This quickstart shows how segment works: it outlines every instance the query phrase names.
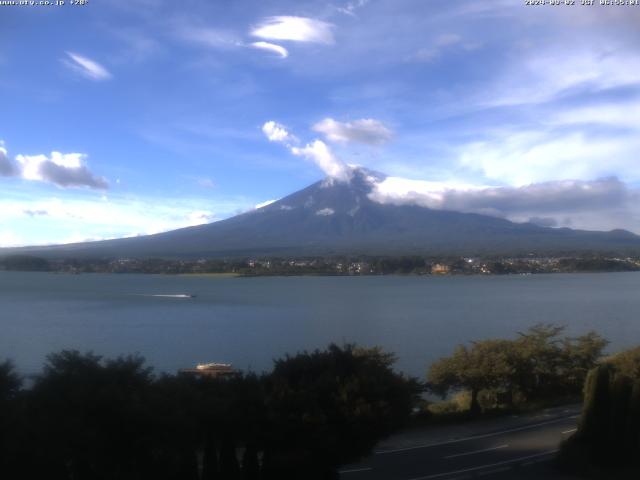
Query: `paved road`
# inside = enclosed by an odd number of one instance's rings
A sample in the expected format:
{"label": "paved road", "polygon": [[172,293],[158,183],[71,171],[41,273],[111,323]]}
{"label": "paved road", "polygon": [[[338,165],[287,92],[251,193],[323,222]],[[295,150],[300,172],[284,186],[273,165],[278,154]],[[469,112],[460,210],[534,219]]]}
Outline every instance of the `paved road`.
{"label": "paved road", "polygon": [[508,478],[511,471],[513,478],[536,478],[529,475],[540,469],[540,464],[551,460],[559,447],[559,443],[575,431],[580,409],[579,405],[550,409],[534,414],[523,416],[514,416],[483,422],[475,422],[464,427],[443,427],[410,432],[397,436],[381,445],[373,455],[358,464],[346,466],[340,471],[342,480],[445,480],[469,478]]}

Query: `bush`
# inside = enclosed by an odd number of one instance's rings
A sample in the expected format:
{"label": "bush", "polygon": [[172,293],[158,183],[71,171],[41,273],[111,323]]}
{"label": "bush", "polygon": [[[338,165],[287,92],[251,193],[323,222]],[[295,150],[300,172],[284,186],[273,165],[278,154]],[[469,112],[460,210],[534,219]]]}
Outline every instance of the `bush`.
{"label": "bush", "polygon": [[[394,357],[379,350],[331,345],[327,350],[304,353],[278,360],[272,373],[264,376],[238,374],[223,378],[176,375],[154,376],[141,357],[126,357],[110,360],[88,353],[65,351],[50,356],[31,390],[20,390],[20,382],[10,363],[0,364],[0,472],[1,478],[94,479],[197,479],[200,473],[207,479],[335,478],[338,464],[352,461],[368,453],[375,443],[405,423],[410,416],[420,390],[419,383],[392,371]],[[244,453],[241,459],[235,455],[241,449]]]}
{"label": "bush", "polygon": [[562,445],[560,456],[561,464],[568,470],[590,472],[600,468],[605,470],[630,468],[639,466],[640,448],[640,371],[636,369],[639,349],[636,348],[611,357],[601,365],[590,371],[585,384],[583,413],[577,432]]}

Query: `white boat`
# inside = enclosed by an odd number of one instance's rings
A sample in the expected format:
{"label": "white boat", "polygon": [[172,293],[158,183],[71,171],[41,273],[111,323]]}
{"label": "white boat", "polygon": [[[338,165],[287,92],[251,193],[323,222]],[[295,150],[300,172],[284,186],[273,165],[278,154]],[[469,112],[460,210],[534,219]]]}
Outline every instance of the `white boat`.
{"label": "white boat", "polygon": [[215,377],[232,375],[237,373],[235,369],[233,369],[232,364],[226,363],[205,363],[203,364],[197,364],[195,368],[183,369],[180,370],[180,373],[185,373],[211,377]]}

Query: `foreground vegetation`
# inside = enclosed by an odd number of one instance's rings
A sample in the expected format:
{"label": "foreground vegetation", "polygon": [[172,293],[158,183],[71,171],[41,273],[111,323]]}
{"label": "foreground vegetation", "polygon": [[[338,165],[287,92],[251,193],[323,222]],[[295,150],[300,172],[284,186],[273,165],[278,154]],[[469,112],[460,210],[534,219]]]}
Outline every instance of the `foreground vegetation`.
{"label": "foreground vegetation", "polygon": [[577,434],[563,447],[562,462],[566,469],[576,470],[578,464],[607,470],[615,465],[633,466],[640,454],[640,348],[602,359],[607,341],[593,331],[578,337],[563,336],[563,327],[540,323],[512,339],[490,339],[459,346],[451,355],[433,363],[428,372],[426,385],[393,371],[394,356],[378,349],[331,345],[325,350],[276,359],[272,372],[260,375],[239,373],[217,378],[188,374],[155,376],[140,356],[106,359],[69,350],[49,356],[43,369],[26,388],[10,362],[0,363],[0,474],[1,478],[94,479],[323,479],[336,479],[338,466],[355,461],[370,453],[376,442],[409,423],[418,405],[424,405],[423,391],[441,395],[447,399],[431,406],[417,418],[433,421],[463,410],[465,419],[493,412],[578,399],[586,379],[584,416]]}
{"label": "foreground vegetation", "polygon": [[94,355],[68,351],[51,355],[30,389],[21,389],[21,381],[10,363],[0,364],[0,478],[87,479],[308,479],[334,479],[338,465],[353,461],[365,454],[382,438],[406,423],[420,390],[418,382],[392,372],[393,357],[378,350],[331,346],[327,350],[301,354],[276,361],[272,372],[262,376],[237,374],[228,378],[210,378],[183,374],[154,377],[141,358],[133,357],[104,360]]}
{"label": "foreground vegetation", "polygon": [[[467,401],[469,413],[474,416],[485,410],[522,406],[532,403],[552,402],[565,398],[576,398],[581,394],[586,375],[598,362],[608,342],[594,331],[579,337],[560,337],[564,327],[547,324],[534,325],[515,339],[493,339],[473,342],[470,346],[460,345],[451,356],[440,359],[432,364],[427,374],[429,390],[443,396],[462,393]],[[448,402],[456,406],[460,404],[459,397]]]}
{"label": "foreground vegetation", "polygon": [[566,470],[593,478],[640,478],[640,346],[608,358],[595,368],[590,371],[585,385],[583,413],[578,431],[561,446],[560,464]]}

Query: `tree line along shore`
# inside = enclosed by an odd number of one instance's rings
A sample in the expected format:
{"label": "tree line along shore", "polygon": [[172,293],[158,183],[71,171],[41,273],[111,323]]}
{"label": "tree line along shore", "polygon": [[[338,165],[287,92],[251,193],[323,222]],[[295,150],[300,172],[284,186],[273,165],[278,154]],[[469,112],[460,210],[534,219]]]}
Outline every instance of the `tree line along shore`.
{"label": "tree line along shore", "polygon": [[340,256],[330,257],[211,259],[130,258],[108,259],[77,259],[73,258],[52,260],[28,255],[12,255],[0,257],[0,270],[17,271],[37,271],[67,273],[136,273],[159,274],[231,274],[244,276],[295,275],[374,275],[397,274],[434,275],[493,275],[516,274],[640,271],[640,257],[633,257],[599,254],[565,254],[553,256],[537,256],[533,254],[521,257],[509,257],[489,256],[467,257],[444,256],[436,257],[406,256]]}
{"label": "tree line along shore", "polygon": [[640,448],[640,347],[611,356],[602,354],[608,342],[594,331],[578,337],[563,336],[563,328],[541,323],[511,339],[489,339],[458,346],[450,355],[431,364],[423,381],[393,371],[394,355],[377,348],[331,345],[325,349],[289,355],[275,361],[272,371],[259,374],[238,372],[218,377],[185,373],[156,375],[140,356],[105,359],[88,352],[64,351],[50,355],[39,374],[30,379],[28,389],[10,361],[0,362],[0,476],[7,478],[89,479],[336,479],[338,467],[366,456],[380,440],[401,428],[446,421],[462,421],[486,415],[572,401],[585,395],[584,410],[578,430],[562,447],[558,465],[565,470],[589,476],[624,469],[637,471]]}

